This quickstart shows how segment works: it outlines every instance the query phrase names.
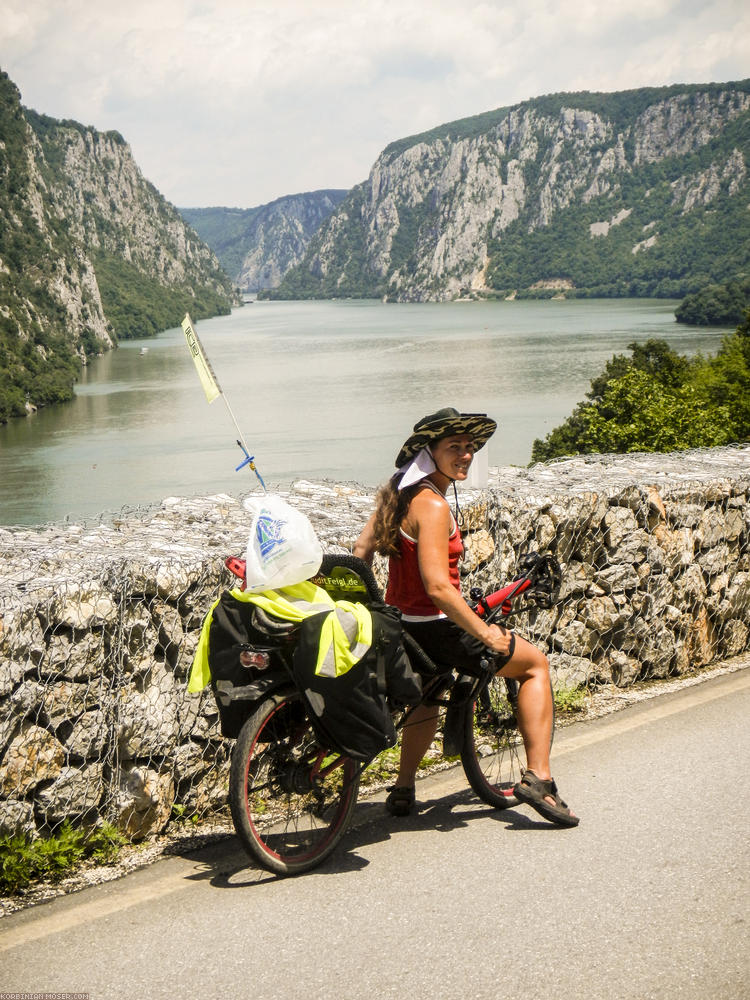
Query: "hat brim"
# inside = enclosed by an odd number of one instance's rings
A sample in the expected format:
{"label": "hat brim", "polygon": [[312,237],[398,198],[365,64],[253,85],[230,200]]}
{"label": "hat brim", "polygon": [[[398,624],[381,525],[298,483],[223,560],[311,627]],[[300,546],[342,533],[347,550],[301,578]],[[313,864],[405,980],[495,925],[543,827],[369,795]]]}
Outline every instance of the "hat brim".
{"label": "hat brim", "polygon": [[395,462],[397,469],[403,465],[425,446],[443,438],[455,435],[466,435],[471,437],[475,450],[481,449],[495,432],[498,423],[484,414],[458,414],[460,415],[438,419],[423,425],[405,441]]}

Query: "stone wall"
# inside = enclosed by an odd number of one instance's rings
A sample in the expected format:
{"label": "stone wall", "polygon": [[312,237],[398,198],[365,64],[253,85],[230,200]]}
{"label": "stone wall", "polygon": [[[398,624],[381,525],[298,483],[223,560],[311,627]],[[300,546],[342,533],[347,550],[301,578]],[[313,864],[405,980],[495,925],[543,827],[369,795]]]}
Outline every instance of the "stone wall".
{"label": "stone wall", "polygon": [[[67,819],[78,822],[112,821],[135,840],[164,830],[172,819],[209,816],[226,805],[230,742],[221,738],[211,694],[187,695],[185,682],[206,609],[231,580],[222,563],[226,555],[243,553],[249,524],[240,499],[223,495],[193,500],[169,498],[157,509],[125,512],[112,522],[89,525],[64,524],[38,529],[0,528],[0,830],[48,833]],[[552,610],[525,612],[514,625],[549,653],[555,686],[617,684],[684,673],[750,649],[750,446],[675,454],[577,458],[521,469],[493,469],[488,490],[461,496],[467,552],[462,569],[466,585],[485,588],[512,578],[518,556],[530,548],[555,554],[564,569],[560,600]],[[327,551],[349,551],[372,506],[372,493],[358,487],[297,482],[287,497],[308,513]],[[376,572],[384,582],[384,564],[376,564]]]}

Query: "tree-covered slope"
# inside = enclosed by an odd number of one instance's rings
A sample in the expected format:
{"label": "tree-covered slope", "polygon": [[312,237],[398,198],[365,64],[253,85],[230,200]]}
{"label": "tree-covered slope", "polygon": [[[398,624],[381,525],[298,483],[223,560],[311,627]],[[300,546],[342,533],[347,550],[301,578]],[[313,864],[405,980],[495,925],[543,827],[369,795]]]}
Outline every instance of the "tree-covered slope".
{"label": "tree-covered slope", "polygon": [[[83,255],[76,257],[62,226],[46,227],[31,146],[31,135],[20,104],[20,95],[6,74],[0,73],[0,272],[0,422],[25,413],[27,405],[40,405],[69,399],[81,359],[112,344],[98,296],[90,284],[91,264]],[[69,322],[77,322],[76,336],[69,336]],[[67,294],[71,286],[79,287],[81,295]]]}
{"label": "tree-covered slope", "polygon": [[275,297],[326,297],[357,294],[404,300],[446,299],[470,295],[651,295],[680,297],[709,283],[732,279],[750,266],[750,176],[750,80],[737,83],[651,88],[608,94],[581,93],[552,95],[449,124],[388,146],[377,160],[366,182],[354,189],[313,238],[304,260],[285,277]]}

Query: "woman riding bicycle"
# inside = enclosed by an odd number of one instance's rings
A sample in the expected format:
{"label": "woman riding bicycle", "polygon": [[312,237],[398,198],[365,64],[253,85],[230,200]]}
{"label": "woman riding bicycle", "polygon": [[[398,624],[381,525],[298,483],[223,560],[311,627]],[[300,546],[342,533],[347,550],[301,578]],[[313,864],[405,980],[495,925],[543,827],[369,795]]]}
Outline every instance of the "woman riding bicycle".
{"label": "woman riding bicycle", "polygon": [[[561,799],[550,773],[549,751],[553,717],[548,661],[542,652],[521,637],[476,615],[461,595],[458,565],[464,550],[460,530],[445,496],[450,485],[466,479],[474,454],[490,439],[497,423],[484,414],[463,414],[452,408],[444,408],[419,420],[398,454],[395,473],[377,495],[375,509],[354,546],[354,554],[371,564],[375,551],[389,557],[389,577],[385,600],[402,611],[402,624],[435,663],[449,671],[456,667],[471,673],[488,650],[495,654],[499,675],[519,681],[517,715],[528,767],[514,790],[516,797],[559,826],[576,826],[579,820]],[[392,815],[408,815],[415,806],[415,780],[418,766],[436,734],[439,706],[425,703],[415,709],[403,733],[399,773],[385,803]]]}

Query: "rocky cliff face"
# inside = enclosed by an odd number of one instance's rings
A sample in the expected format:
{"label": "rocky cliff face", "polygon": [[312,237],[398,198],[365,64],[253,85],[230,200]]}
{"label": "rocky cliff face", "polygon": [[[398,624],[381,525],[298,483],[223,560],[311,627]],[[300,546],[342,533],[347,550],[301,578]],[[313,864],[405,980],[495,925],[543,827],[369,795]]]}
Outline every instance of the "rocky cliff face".
{"label": "rocky cliff face", "polygon": [[[93,253],[103,250],[121,257],[166,286],[203,284],[228,297],[228,283],[213,253],[189,229],[180,215],[141,174],[129,147],[118,133],[106,133],[58,124],[45,130],[42,123],[39,127],[41,139],[35,137],[34,150],[40,168],[48,180],[46,187],[47,214],[63,221],[75,243]],[[50,161],[57,164],[50,170]]]}
{"label": "rocky cliff face", "polygon": [[[367,181],[355,189],[320,230],[287,290],[312,295],[335,295],[339,289],[401,300],[440,300],[494,289],[509,292],[551,282],[600,294],[675,294],[677,288],[656,286],[684,273],[683,243],[695,247],[697,221],[710,227],[706,242],[715,241],[708,256],[721,256],[722,230],[732,229],[734,241],[747,237],[748,161],[750,154],[750,81],[739,84],[624,93],[556,95],[446,126],[388,147],[377,160]],[[625,280],[628,288],[606,287]]]}
{"label": "rocky cliff face", "polygon": [[289,269],[301,262],[312,237],[322,223],[344,199],[348,192],[341,190],[325,190],[284,197],[266,205],[249,209],[213,208],[181,209],[183,216],[215,253],[232,280],[245,292],[256,292],[277,287]]}
{"label": "rocky cliff face", "polygon": [[0,421],[41,404],[69,398],[80,362],[113,346],[118,336],[146,335],[178,323],[187,309],[198,317],[228,311],[232,303],[232,286],[212,253],[140,172],[124,139],[117,133],[101,133],[73,122],[61,122],[21,108],[19,92],[5,74],[0,73],[0,297]]}
{"label": "rocky cliff face", "polygon": [[185,223],[181,216],[142,175],[126,142],[117,132],[101,133],[74,123],[60,122],[26,112],[34,133],[31,143],[41,181],[42,223],[52,228],[63,226],[74,245],[93,258],[96,273],[96,258],[105,255],[124,261],[145,277],[168,289],[182,291],[188,298],[186,309],[200,291],[216,296],[227,309],[232,297],[231,285],[212,252]]}

